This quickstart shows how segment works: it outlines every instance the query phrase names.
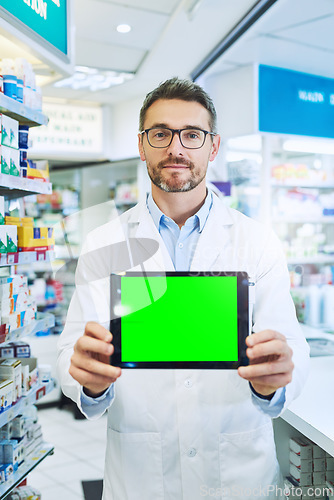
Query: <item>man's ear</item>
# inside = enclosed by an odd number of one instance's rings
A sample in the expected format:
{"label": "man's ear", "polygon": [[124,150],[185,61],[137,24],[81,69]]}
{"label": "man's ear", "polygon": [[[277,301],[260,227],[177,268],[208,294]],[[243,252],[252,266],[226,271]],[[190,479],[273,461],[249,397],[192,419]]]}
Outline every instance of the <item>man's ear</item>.
{"label": "man's ear", "polygon": [[218,153],[220,145],[221,138],[218,134],[213,137],[213,142],[211,151],[209,159],[210,163],[211,162],[215,159]]}
{"label": "man's ear", "polygon": [[138,148],[141,160],[144,161],[146,161],[146,159],[143,147],[143,134],[138,134]]}

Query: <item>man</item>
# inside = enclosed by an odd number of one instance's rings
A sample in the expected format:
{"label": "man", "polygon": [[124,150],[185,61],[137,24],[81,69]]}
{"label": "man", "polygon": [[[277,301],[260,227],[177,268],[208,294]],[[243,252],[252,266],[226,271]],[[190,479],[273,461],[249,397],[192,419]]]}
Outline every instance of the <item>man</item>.
{"label": "man", "polygon": [[[280,475],[276,457],[271,418],[278,416],[299,393],[306,377],[308,366],[308,348],[299,328],[289,290],[289,277],[277,239],[258,223],[227,207],[207,189],[205,181],[208,162],[214,160],[219,150],[220,138],[216,131],[216,113],[210,97],[197,85],[189,81],[174,78],[165,82],[146,96],[140,115],[139,151],[141,159],[145,161],[153,190],[146,199],[117,219],[93,231],[87,240],[78,268],[77,287],[69,309],[67,322],[59,343],[59,375],[64,392],[75,401],[88,418],[98,418],[108,407],[108,436],[103,500],[195,500],[207,496],[218,498],[251,497],[279,498]],[[252,304],[252,335],[247,338],[249,366],[233,370],[122,370],[109,364],[113,350],[112,335],[109,331],[109,294],[108,276],[112,268],[111,259],[101,258],[98,272],[93,260],[84,256],[92,256],[97,249],[107,249],[133,238],[154,238],[159,244],[159,251],[141,264],[149,271],[246,271],[255,283]],[[141,267],[133,263],[129,268],[140,271]]]}

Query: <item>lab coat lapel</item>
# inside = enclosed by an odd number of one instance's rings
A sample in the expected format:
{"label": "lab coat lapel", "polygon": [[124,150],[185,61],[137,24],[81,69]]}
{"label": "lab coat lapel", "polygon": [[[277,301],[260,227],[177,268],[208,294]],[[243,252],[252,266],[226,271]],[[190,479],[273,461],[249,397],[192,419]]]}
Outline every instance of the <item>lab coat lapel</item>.
{"label": "lab coat lapel", "polygon": [[144,263],[145,271],[175,271],[175,269],[167,249],[158,231],[148,210],[145,202],[138,203],[137,209],[131,216],[128,223],[129,231],[129,237],[138,239],[138,244],[144,247],[144,243],[140,239],[148,238],[156,240],[159,244],[159,249],[153,256]]}
{"label": "lab coat lapel", "polygon": [[213,194],[213,205],[210,211],[208,218],[200,236],[191,265],[190,271],[210,271],[219,265],[223,255],[228,254],[227,250],[230,245],[230,238],[228,234],[228,230],[233,223],[233,220],[225,205]]}

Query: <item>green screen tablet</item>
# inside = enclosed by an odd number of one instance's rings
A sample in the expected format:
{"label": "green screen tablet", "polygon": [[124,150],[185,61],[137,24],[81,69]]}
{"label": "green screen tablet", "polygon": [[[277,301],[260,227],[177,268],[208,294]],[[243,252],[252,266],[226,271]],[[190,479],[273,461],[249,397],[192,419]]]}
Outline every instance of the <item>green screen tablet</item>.
{"label": "green screen tablet", "polygon": [[249,331],[248,310],[248,277],[246,273],[237,272],[205,273],[182,272],[148,273],[125,273],[121,275],[111,275],[111,316],[110,329],[113,335],[114,353],[111,358],[111,364],[125,368],[234,368],[248,364],[245,341]]}

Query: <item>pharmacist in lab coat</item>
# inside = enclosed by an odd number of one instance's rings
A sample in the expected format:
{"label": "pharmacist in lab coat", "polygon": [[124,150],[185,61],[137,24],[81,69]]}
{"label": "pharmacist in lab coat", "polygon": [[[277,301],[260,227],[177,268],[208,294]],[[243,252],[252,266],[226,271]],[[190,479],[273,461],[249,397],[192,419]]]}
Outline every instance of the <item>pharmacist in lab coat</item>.
{"label": "pharmacist in lab coat", "polygon": [[[216,131],[216,113],[211,98],[195,83],[174,78],[165,82],[146,96],[140,116],[139,150],[141,159],[146,162],[153,189],[146,199],[120,217],[94,230],[88,237],[78,264],[75,292],[69,308],[66,324],[59,342],[58,373],[64,393],[75,401],[87,418],[96,419],[108,409],[108,429],[103,500],[196,500],[204,497],[225,498],[280,498],[282,491],[281,477],[277,461],[271,419],[279,416],[300,393],[308,373],[308,348],[298,324],[289,291],[289,276],[279,242],[267,228],[223,204],[206,186],[207,163],[215,160],[221,140]],[[118,270],[142,271],[142,266],[148,271],[246,271],[254,282],[251,297],[252,335],[247,338],[249,366],[233,370],[122,370],[109,364],[113,339],[109,329],[109,274]],[[156,243],[156,249],[149,249],[142,262],[133,254],[127,265],[122,243],[136,240]],[[194,310],[192,314],[205,315],[205,311]]]}

